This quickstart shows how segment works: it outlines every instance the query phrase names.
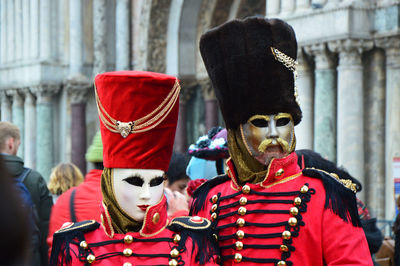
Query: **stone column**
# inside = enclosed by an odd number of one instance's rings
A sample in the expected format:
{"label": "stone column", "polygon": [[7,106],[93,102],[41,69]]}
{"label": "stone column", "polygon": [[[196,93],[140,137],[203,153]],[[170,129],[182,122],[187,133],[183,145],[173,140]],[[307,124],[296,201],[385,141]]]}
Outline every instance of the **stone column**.
{"label": "stone column", "polygon": [[191,96],[191,90],[194,88],[191,86],[184,86],[186,87],[182,87],[180,94],[179,103],[179,111],[178,120],[175,139],[174,150],[178,152],[186,153],[187,151],[188,146],[187,141],[187,128],[186,126],[187,120],[186,116],[187,112],[187,102],[190,100]]}
{"label": "stone column", "polygon": [[22,54],[22,59],[25,60],[29,58],[30,57],[29,52],[29,48],[31,44],[30,39],[30,27],[29,23],[30,23],[29,19],[30,15],[30,0],[23,0],[22,5],[22,21],[23,19],[22,38],[23,47]]}
{"label": "stone column", "polygon": [[373,210],[373,214],[379,219],[385,219],[385,131],[385,56],[383,50],[378,49],[374,49],[372,53],[369,53],[364,64],[366,76],[364,77],[365,83],[369,85],[365,88],[365,98],[364,96],[365,109],[365,176],[367,187],[364,186],[366,199],[365,203],[369,208]]}
{"label": "stone column", "polygon": [[[363,70],[361,58],[361,52],[365,49],[372,48],[372,42],[365,42],[361,40],[352,40],[348,39],[346,40],[329,43],[329,48],[334,51],[339,53],[338,80],[337,105],[338,106],[337,115],[337,162],[339,166],[344,166],[350,174],[359,180],[365,186],[364,137],[364,112],[363,103],[364,99],[363,84]],[[357,196],[364,201],[364,190]]]}
{"label": "stone column", "polygon": [[91,84],[85,80],[81,81],[77,80],[69,80],[66,86],[70,96],[71,106],[71,161],[83,172],[81,173],[86,173],[86,165],[85,154],[87,145],[86,144],[86,121],[85,117],[86,113],[86,105],[88,93],[89,88],[91,88]]}
{"label": "stone column", "polygon": [[59,85],[41,84],[32,89],[35,94],[37,98],[36,113],[37,122],[36,133],[36,161],[36,170],[41,174],[48,183],[52,167],[54,167],[54,162],[53,160],[54,156],[53,141],[54,143],[53,132],[53,115],[52,96],[57,93],[59,89]]}
{"label": "stone column", "polygon": [[40,11],[39,12],[40,16],[39,23],[40,21],[39,28],[39,34],[40,45],[39,52],[41,60],[46,60],[47,62],[50,58],[52,49],[51,48],[52,39],[51,34],[51,26],[50,28],[51,22],[51,0],[40,0],[39,4],[40,6],[39,7]]}
{"label": "stone column", "polygon": [[314,150],[321,154],[323,157],[335,162],[336,160],[336,69],[336,62],[335,58],[327,49],[325,44],[318,44],[311,47],[311,51],[315,59],[315,87],[314,118]]}
{"label": "stone column", "polygon": [[20,146],[17,153],[17,156],[24,158],[24,142],[25,144],[24,135],[24,102],[23,98],[20,93],[19,90],[13,89],[15,90],[10,90],[7,92],[11,97],[12,95],[12,121],[20,130],[21,145]]}
{"label": "stone column", "polygon": [[94,76],[98,74],[106,71],[107,62],[106,61],[106,51],[107,53],[106,44],[106,0],[93,0],[93,31],[94,51],[94,55],[93,74]]}
{"label": "stone column", "polygon": [[36,169],[36,113],[35,98],[32,94],[29,89],[24,89],[25,100],[24,105],[24,114],[25,112],[24,119],[25,119],[24,124],[25,132],[24,137],[25,141],[24,150],[24,160],[25,166]]}
{"label": "stone column", "polygon": [[37,59],[39,54],[39,0],[30,0],[30,18],[29,16],[30,24],[30,58],[35,59]]}
{"label": "stone column", "polygon": [[380,46],[385,47],[386,55],[386,107],[385,111],[386,115],[385,124],[385,153],[386,191],[386,211],[385,213],[386,219],[393,219],[395,214],[394,188],[393,171],[393,158],[400,157],[400,98],[400,39],[398,36],[380,40]]}
{"label": "stone column", "polygon": [[[7,46],[6,44],[7,50],[7,63],[14,62],[15,58],[15,25],[14,18],[15,14],[14,9],[15,2],[13,1],[7,1],[7,18],[7,22],[5,25],[7,28]],[[6,2],[6,1],[2,1],[5,2]]]}
{"label": "stone column", "polygon": [[295,0],[281,0],[281,14],[283,15],[287,15],[292,14],[295,10]]}
{"label": "stone column", "polygon": [[22,43],[23,45],[22,38],[22,5],[21,0],[15,0],[15,13],[14,11],[15,19],[15,57],[17,61],[21,60],[22,56]]}
{"label": "stone column", "polygon": [[0,3],[0,25],[4,25],[0,28],[0,63],[4,63],[7,62],[7,27],[3,26],[7,24],[7,1],[3,1],[1,2]]}
{"label": "stone column", "polygon": [[300,105],[302,112],[303,117],[301,122],[297,126],[295,130],[297,143],[296,148],[299,149],[313,149],[313,138],[314,128],[313,123],[314,119],[313,114],[314,97],[313,82],[313,75],[311,67],[304,52],[300,48],[299,50],[297,59],[298,63],[297,70],[298,74],[297,83]]}
{"label": "stone column", "polygon": [[130,32],[129,30],[130,26],[130,22],[129,18],[130,10],[129,0],[117,0],[116,3],[116,70],[126,70],[130,69],[129,64],[130,66],[130,47],[129,43],[130,37]]}
{"label": "stone column", "polygon": [[82,40],[83,36],[83,27],[82,0],[69,0],[69,29],[70,35],[69,39],[70,57],[69,64],[70,62],[69,69],[69,75],[72,76],[76,74],[81,73],[83,64],[83,44]]}
{"label": "stone column", "polygon": [[3,91],[0,91],[1,95],[1,121],[7,121],[11,122],[12,120],[12,115],[11,102],[4,89]]}
{"label": "stone column", "polygon": [[309,10],[311,7],[311,0],[297,0],[296,5],[296,12],[301,12]]}
{"label": "stone column", "polygon": [[209,79],[206,79],[200,84],[203,94],[205,105],[205,120],[206,132],[207,132],[213,127],[218,126],[218,105],[214,90],[211,83]]}
{"label": "stone column", "polygon": [[268,17],[279,14],[280,10],[280,0],[267,0],[266,3],[266,13],[267,17]]}

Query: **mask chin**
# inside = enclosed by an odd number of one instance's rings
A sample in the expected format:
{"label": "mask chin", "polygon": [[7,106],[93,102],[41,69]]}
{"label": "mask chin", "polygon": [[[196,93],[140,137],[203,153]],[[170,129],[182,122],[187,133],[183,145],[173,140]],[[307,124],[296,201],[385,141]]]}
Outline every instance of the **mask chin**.
{"label": "mask chin", "polygon": [[113,171],[113,189],[116,200],[120,208],[128,215],[135,220],[140,222],[144,220],[145,213],[148,207],[152,206],[160,202],[163,195],[164,187],[164,171],[151,169],[131,169],[115,168]]}
{"label": "mask chin", "polygon": [[294,130],[294,123],[291,115],[287,113],[279,113],[272,115],[256,115],[251,117],[245,124],[241,124],[240,128],[243,141],[249,154],[259,162],[264,165],[268,165],[273,158],[283,158],[295,150],[296,140]]}

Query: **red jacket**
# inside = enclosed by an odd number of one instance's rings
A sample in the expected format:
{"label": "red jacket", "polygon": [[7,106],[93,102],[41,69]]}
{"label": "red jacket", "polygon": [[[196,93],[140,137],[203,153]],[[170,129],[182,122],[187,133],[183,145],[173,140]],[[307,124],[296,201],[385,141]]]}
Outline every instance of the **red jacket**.
{"label": "red jacket", "polygon": [[[201,198],[201,190],[206,193],[204,208],[200,210],[200,202],[196,209],[192,210],[193,214],[212,219],[212,225],[217,231],[216,238],[218,238],[223,265],[234,265],[235,261],[245,265],[338,265],[372,265],[371,257],[363,230],[356,221],[346,221],[333,212],[331,208],[325,206],[327,192],[321,179],[304,176],[297,163],[297,156],[294,152],[285,158],[272,160],[270,167],[265,179],[261,183],[239,186],[232,161],[228,161],[228,171],[229,179],[222,177],[214,181],[209,182],[209,190],[203,190],[207,183],[201,186],[196,196]],[[339,183],[333,180],[333,185],[342,189],[349,190]],[[354,196],[354,209],[357,213]],[[210,182],[215,182],[213,188]]]}
{"label": "red jacket", "polygon": [[[123,265],[127,266],[132,265],[216,265],[212,257],[212,253],[208,248],[212,248],[211,243],[207,241],[207,237],[210,233],[210,221],[199,217],[180,217],[170,221],[167,216],[166,200],[164,196],[161,202],[147,209],[142,228],[139,232],[129,232],[125,234],[117,234],[113,231],[108,213],[104,206],[102,228],[96,221],[88,221],[71,225],[58,231],[54,235],[54,246],[51,259],[51,265],[58,264],[66,265],[66,257],[70,256],[72,265],[83,265],[90,261],[95,261],[95,265]],[[200,264],[196,259],[196,255],[204,256],[205,264]]]}
{"label": "red jacket", "polygon": [[70,189],[61,195],[53,206],[51,213],[49,227],[49,232],[47,242],[51,250],[54,231],[55,232],[60,229],[65,222],[71,222],[70,205],[71,192],[76,188],[74,204],[75,208],[75,213],[77,221],[93,220],[100,221],[100,214],[102,197],[101,188],[101,178],[102,170],[93,169],[86,174],[84,182],[78,186]]}

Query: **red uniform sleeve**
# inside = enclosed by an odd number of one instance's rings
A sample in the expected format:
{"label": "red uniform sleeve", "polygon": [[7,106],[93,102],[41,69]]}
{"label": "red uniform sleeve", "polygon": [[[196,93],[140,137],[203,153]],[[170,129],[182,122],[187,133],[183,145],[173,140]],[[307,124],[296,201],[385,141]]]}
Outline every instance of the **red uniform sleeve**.
{"label": "red uniform sleeve", "polygon": [[339,265],[343,266],[348,265],[368,266],[373,265],[371,256],[364,232],[361,227],[354,227],[349,221],[348,223],[344,221],[329,209],[325,209],[323,215],[323,223],[330,226],[322,226],[323,256],[327,266]]}

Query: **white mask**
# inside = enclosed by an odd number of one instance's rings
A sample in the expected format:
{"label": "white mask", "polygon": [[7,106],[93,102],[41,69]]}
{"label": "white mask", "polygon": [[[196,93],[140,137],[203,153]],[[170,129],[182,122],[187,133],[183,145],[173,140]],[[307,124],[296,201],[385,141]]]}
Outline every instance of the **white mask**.
{"label": "white mask", "polygon": [[113,188],[115,197],[121,209],[133,219],[140,222],[144,220],[144,217],[147,207],[157,204],[160,200],[162,198],[164,186],[164,171],[160,170],[146,169],[137,169],[115,168],[113,170]]}

